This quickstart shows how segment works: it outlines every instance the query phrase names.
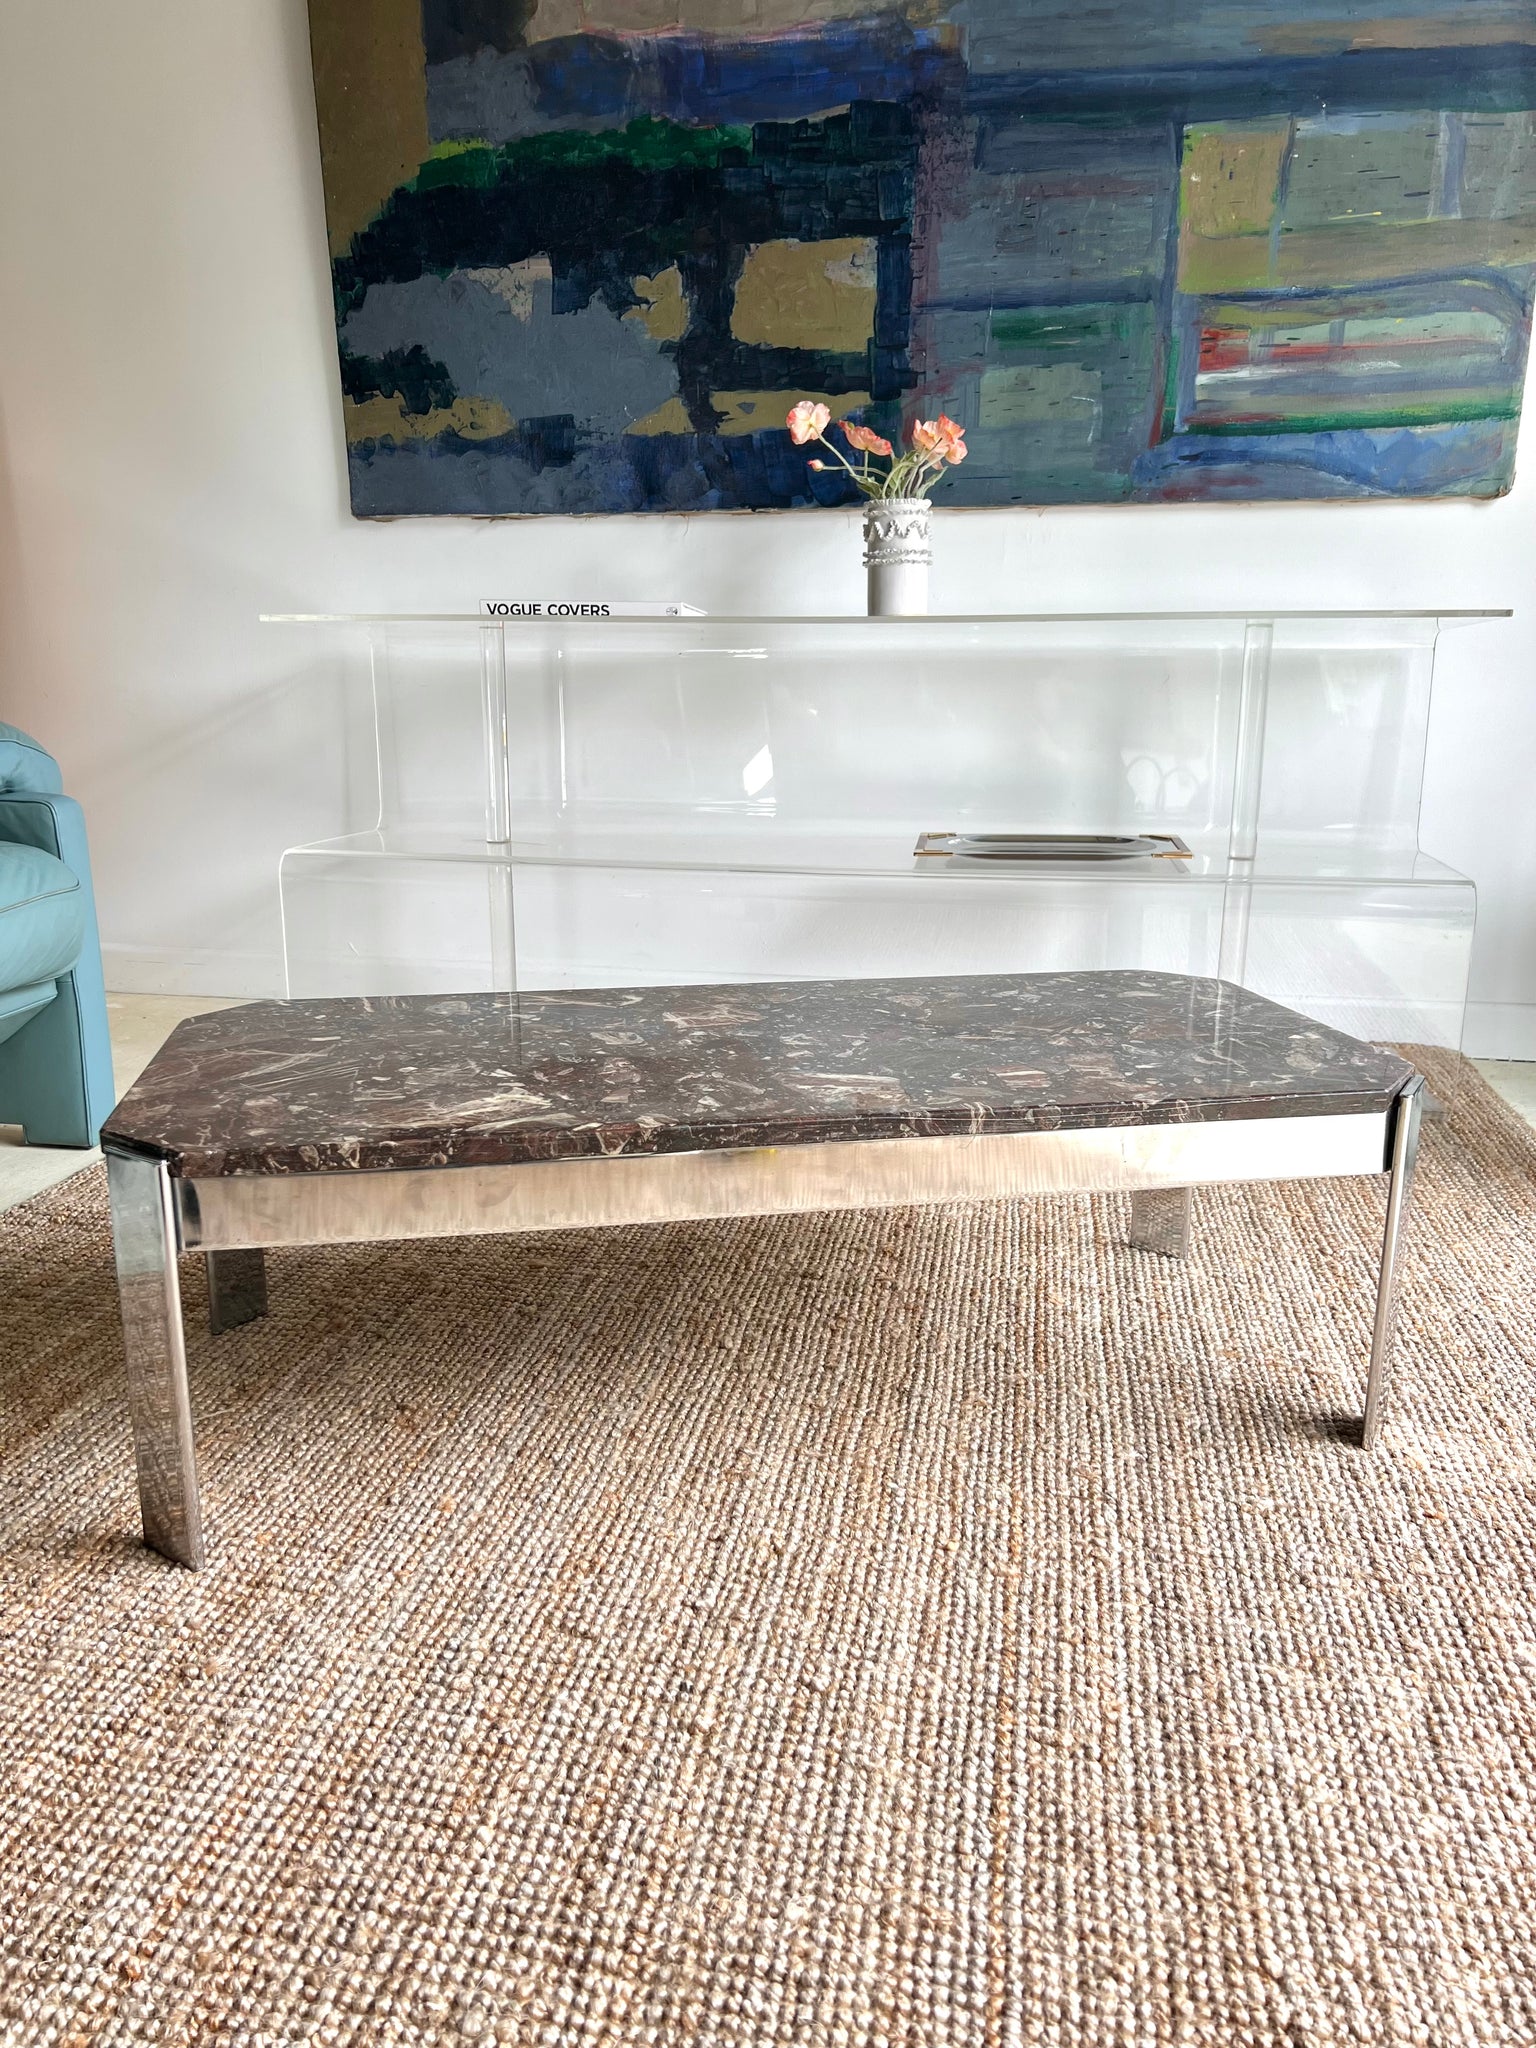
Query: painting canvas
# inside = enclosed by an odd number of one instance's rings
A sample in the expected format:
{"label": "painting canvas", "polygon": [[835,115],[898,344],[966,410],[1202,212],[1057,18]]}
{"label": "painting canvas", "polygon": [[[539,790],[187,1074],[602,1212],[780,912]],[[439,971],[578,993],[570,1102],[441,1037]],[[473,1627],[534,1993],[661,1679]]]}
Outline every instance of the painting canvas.
{"label": "painting canvas", "polygon": [[1250,0],[310,0],[312,34],[352,498],[358,515],[697,511],[836,503],[852,488],[835,472],[811,473],[783,427],[789,405],[811,397],[888,435],[941,408],[970,430],[971,459],[946,481],[946,504],[1491,496],[1509,488],[1530,332],[1536,252],[1536,0]]}

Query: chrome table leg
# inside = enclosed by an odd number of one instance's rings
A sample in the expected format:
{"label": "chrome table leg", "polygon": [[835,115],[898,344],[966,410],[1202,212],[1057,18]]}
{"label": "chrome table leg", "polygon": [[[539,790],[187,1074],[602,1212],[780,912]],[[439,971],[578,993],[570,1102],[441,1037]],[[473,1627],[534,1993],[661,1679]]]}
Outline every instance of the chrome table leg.
{"label": "chrome table leg", "polygon": [[144,1539],[148,1546],[191,1568],[201,1567],[205,1559],[177,1268],[178,1239],[170,1176],[162,1161],[110,1151],[107,1156],[112,1223],[128,1372],[128,1396],[133,1430]]}
{"label": "chrome table leg", "polygon": [[1364,1413],[1363,1444],[1371,1449],[1379,1438],[1390,1370],[1396,1311],[1396,1295],[1406,1232],[1409,1200],[1424,1102],[1424,1083],[1417,1076],[1406,1085],[1398,1099],[1392,1128],[1389,1195]]}
{"label": "chrome table leg", "polygon": [[1134,1249],[1180,1258],[1188,1256],[1192,1233],[1192,1190],[1185,1188],[1140,1190],[1132,1193],[1129,1241]]}
{"label": "chrome table leg", "polygon": [[210,1330],[214,1336],[265,1315],[268,1305],[265,1254],[261,1249],[242,1249],[210,1251],[205,1254]]}

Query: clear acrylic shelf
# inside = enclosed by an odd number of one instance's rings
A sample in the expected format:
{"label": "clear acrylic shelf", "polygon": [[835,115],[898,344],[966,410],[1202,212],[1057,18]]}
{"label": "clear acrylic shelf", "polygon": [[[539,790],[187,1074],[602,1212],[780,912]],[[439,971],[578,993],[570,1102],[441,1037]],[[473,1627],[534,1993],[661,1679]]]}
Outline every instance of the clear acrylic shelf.
{"label": "clear acrylic shelf", "polygon": [[[284,616],[284,630],[317,633],[346,652],[353,785],[338,798],[346,830],[290,849],[281,862],[286,966],[294,995],[1120,966],[1221,974],[1362,1035],[1459,1046],[1475,905],[1471,882],[1422,852],[1416,838],[1436,645],[1442,626],[1509,617],[1506,611],[1426,611],[811,619],[713,617],[501,621],[474,614]],[[961,832],[1159,834],[1184,843],[1188,859],[960,864],[915,858],[920,833]]]}
{"label": "clear acrylic shelf", "polygon": [[[1512,618],[1512,608],[1398,609],[1386,612],[1346,608],[1330,610],[1275,610],[1242,614],[1216,610],[1167,610],[1053,613],[930,614],[875,618],[862,614],[793,615],[689,613],[686,620],[711,627],[780,629],[786,626],[925,634],[961,626],[1005,627],[1055,625],[1103,625],[1117,628],[1131,623],[1202,622],[1229,624],[1237,617],[1278,623],[1399,620],[1450,623]],[[471,611],[433,612],[357,612],[331,613],[266,613],[258,617],[261,624],[296,625],[362,625],[471,624],[514,631],[552,627],[563,630],[584,626],[607,632],[622,628],[671,629],[683,622],[677,617],[625,616],[595,621],[588,619],[512,619]]]}

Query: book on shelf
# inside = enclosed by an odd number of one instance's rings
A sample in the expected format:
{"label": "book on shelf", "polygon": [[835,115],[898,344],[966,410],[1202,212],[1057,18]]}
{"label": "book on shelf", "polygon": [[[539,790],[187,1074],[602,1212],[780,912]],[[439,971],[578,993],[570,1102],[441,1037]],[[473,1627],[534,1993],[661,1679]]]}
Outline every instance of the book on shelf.
{"label": "book on shelf", "polygon": [[572,600],[494,600],[481,600],[481,616],[497,620],[594,619],[648,617],[706,617],[704,609],[680,602],[663,602]]}

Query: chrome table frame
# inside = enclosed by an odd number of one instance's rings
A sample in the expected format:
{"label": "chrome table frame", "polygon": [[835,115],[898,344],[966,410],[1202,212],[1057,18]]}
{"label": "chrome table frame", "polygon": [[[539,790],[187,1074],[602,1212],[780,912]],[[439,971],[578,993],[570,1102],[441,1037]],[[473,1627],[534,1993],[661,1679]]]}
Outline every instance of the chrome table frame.
{"label": "chrome table frame", "polygon": [[906,1205],[1058,1193],[1130,1192],[1132,1245],[1182,1257],[1190,1240],[1190,1190],[1196,1185],[1351,1175],[1391,1176],[1365,1405],[1362,1442],[1370,1448],[1380,1436],[1392,1344],[1396,1288],[1422,1105],[1422,1082],[1415,1076],[1384,1111],[1037,1132],[837,1142],[484,1166],[181,1178],[159,1156],[108,1145],[108,1174],[144,1535],[148,1546],[193,1569],[206,1561],[181,1309],[178,1255],[198,1249],[206,1253],[210,1319],[215,1334],[261,1315],[267,1306],[263,1251],[270,1247],[465,1235]]}

